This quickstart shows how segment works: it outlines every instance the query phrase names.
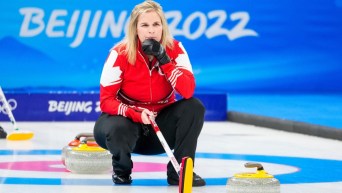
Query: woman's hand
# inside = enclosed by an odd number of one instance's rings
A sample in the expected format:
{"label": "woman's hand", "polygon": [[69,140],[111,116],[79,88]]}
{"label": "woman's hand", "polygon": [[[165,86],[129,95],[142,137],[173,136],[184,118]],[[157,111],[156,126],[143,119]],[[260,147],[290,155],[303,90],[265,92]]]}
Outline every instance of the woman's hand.
{"label": "woman's hand", "polygon": [[155,117],[154,113],[148,110],[149,109],[144,109],[141,113],[141,118],[143,122],[143,124],[151,124],[150,119],[149,121],[149,116]]}
{"label": "woman's hand", "polygon": [[166,51],[162,45],[157,41],[153,39],[146,39],[142,44],[142,48],[143,52],[147,55],[152,55],[156,57],[159,62],[160,65],[162,65],[170,62],[171,61],[169,56],[167,55]]}

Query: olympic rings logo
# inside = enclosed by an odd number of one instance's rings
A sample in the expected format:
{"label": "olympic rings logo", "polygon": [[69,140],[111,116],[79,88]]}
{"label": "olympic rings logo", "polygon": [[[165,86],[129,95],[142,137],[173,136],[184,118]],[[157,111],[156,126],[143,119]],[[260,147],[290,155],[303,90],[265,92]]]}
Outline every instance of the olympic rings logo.
{"label": "olympic rings logo", "polygon": [[[12,111],[16,109],[17,107],[17,101],[14,99],[10,99],[8,100],[7,100],[10,110],[12,110]],[[3,101],[1,105],[0,103],[0,113],[7,114],[8,114],[7,110],[6,109],[5,104]]]}

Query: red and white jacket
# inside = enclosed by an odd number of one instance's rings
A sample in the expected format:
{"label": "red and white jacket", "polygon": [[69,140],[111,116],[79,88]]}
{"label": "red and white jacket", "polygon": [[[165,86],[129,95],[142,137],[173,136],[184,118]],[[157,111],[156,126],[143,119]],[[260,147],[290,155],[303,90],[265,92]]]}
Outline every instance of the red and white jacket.
{"label": "red and white jacket", "polygon": [[[128,62],[127,57],[124,53],[125,45],[120,44],[111,50],[104,65],[100,82],[100,103],[101,111],[113,115],[121,115],[130,118],[135,122],[142,123],[141,114],[143,107],[157,113],[162,109],[176,101],[175,91],[185,98],[189,98],[193,96],[195,87],[195,82],[190,61],[186,51],[180,42],[174,40],[174,47],[172,50],[167,48],[166,51],[172,61],[159,67],[154,65],[158,62],[154,59],[151,64],[153,66],[150,70],[147,56],[142,52],[140,42],[137,49],[136,63],[132,65]],[[135,105],[128,102],[130,101],[136,101]],[[130,100],[123,99],[128,97]]]}

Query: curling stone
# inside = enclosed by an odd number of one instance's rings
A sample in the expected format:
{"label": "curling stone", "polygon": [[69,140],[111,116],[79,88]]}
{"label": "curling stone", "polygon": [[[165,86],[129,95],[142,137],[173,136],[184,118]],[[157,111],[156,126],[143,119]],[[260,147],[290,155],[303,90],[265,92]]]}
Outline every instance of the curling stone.
{"label": "curling stone", "polygon": [[239,173],[228,179],[227,184],[227,192],[230,193],[280,193],[280,182],[275,178],[271,175],[266,172],[261,164],[257,163],[246,163],[245,166],[247,168],[252,168],[256,167],[257,171],[254,173]]}
{"label": "curling stone", "polygon": [[[62,152],[62,159],[61,159],[64,166],[65,166],[65,156],[67,151],[71,151],[73,147],[76,147],[80,145],[81,143],[82,138],[89,138],[87,139],[93,138],[93,134],[91,133],[80,133],[70,142],[69,143],[67,146],[63,147]],[[87,140],[87,142],[86,142],[88,146],[98,146],[96,142],[93,140]],[[84,140],[83,143],[85,142]]]}
{"label": "curling stone", "polygon": [[62,153],[62,162],[64,162],[66,169],[73,173],[84,174],[95,174],[108,173],[112,171],[112,156],[110,152],[98,146],[94,141],[93,137],[88,136],[81,140],[80,139],[80,144],[76,146],[71,146],[77,144],[77,140],[75,140],[68,146],[63,148]]}

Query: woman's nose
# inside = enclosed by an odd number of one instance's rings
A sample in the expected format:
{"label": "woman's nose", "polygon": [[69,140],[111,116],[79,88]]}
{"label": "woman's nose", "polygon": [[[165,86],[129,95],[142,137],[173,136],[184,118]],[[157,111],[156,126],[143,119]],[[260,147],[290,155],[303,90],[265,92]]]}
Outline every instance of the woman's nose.
{"label": "woman's nose", "polygon": [[154,28],[153,27],[149,27],[148,33],[149,32],[150,33],[154,33]]}

